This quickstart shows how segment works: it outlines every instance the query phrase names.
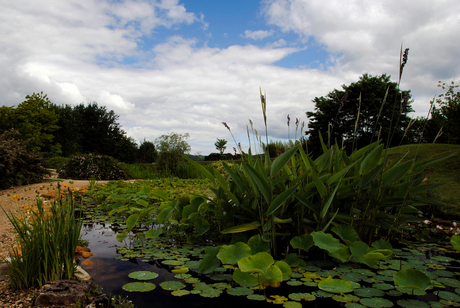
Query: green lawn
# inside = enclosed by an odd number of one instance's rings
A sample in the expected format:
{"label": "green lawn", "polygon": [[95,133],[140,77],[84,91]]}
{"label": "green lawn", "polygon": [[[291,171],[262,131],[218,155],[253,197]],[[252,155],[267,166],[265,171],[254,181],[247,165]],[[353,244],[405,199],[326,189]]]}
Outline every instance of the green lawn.
{"label": "green lawn", "polygon": [[390,158],[395,159],[399,158],[407,153],[405,160],[416,157],[416,162],[421,162],[441,157],[445,157],[454,154],[453,156],[439,163],[433,165],[428,168],[427,182],[431,184],[434,183],[445,183],[445,185],[428,193],[429,196],[447,204],[447,207],[442,208],[441,211],[432,208],[434,216],[444,216],[441,218],[456,219],[460,219],[460,145],[438,144],[423,144],[419,145],[405,145],[389,149],[388,152]]}

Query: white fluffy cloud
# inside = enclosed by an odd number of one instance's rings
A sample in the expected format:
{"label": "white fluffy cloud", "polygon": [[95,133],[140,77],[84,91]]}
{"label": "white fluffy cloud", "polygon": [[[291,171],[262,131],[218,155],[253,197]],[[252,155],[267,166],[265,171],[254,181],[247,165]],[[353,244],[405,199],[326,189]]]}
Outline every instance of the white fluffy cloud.
{"label": "white fluffy cloud", "polygon": [[[25,95],[42,91],[55,103],[72,105],[95,101],[120,115],[120,121],[127,133],[140,141],[145,138],[151,140],[169,132],[189,133],[193,153],[200,151],[203,155],[214,151],[215,138],[227,139],[229,150],[234,146],[230,135],[220,122],[228,122],[238,142],[247,143],[246,126],[250,118],[259,132],[263,134],[263,122],[259,98],[259,87],[267,94],[269,133],[272,138],[287,138],[286,115],[306,121],[305,112],[313,109],[312,99],[356,80],[364,73],[398,75],[399,50],[401,42],[411,48],[401,87],[412,90],[415,100],[414,108],[425,116],[429,101],[435,93],[437,80],[449,81],[458,73],[460,64],[457,60],[460,1],[454,0],[434,1],[359,1],[275,0],[262,2],[261,13],[270,26],[270,30],[246,31],[241,36],[253,39],[254,45],[230,45],[224,48],[209,47],[198,38],[183,34],[176,29],[197,24],[211,38],[210,26],[201,12],[187,12],[187,4],[180,4],[178,0],[127,1],[75,1],[71,0],[25,1],[3,1],[0,13],[0,89],[2,105],[16,105],[24,100]],[[323,48],[330,54],[325,69],[285,68],[275,65],[279,61],[315,45]],[[159,36],[160,29],[170,29],[166,38]],[[255,45],[263,37],[264,46]],[[293,32],[298,39],[292,42]],[[146,38],[155,43],[146,44]]]}

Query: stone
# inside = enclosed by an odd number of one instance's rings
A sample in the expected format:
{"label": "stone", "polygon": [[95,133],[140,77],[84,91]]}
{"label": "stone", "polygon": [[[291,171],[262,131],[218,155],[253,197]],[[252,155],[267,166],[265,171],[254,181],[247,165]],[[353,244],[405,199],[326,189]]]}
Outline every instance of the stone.
{"label": "stone", "polygon": [[55,280],[57,281],[52,281],[42,286],[37,297],[35,298],[34,307],[74,307],[78,303],[82,306],[86,305],[87,299],[86,294],[91,290],[91,281],[61,280]]}

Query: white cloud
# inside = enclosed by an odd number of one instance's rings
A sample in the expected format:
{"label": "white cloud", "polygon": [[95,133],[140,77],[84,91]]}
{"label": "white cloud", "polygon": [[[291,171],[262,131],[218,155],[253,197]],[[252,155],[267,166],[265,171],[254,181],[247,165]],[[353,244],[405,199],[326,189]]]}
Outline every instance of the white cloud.
{"label": "white cloud", "polygon": [[[189,12],[178,0],[162,1],[91,1],[51,0],[38,2],[19,0],[2,4],[0,12],[0,69],[5,77],[0,79],[0,104],[5,105],[17,105],[30,93],[43,91],[56,104],[77,104],[95,101],[118,114],[124,130],[141,142],[144,138],[151,140],[169,132],[189,133],[193,153],[199,151],[205,154],[216,151],[213,144],[217,138],[228,140],[228,152],[234,145],[231,136],[220,122],[227,122],[238,141],[247,144],[246,126],[250,117],[260,135],[265,135],[259,97],[259,87],[267,94],[269,134],[274,138],[287,138],[286,115],[306,121],[305,111],[314,109],[311,100],[345,84],[357,81],[359,76],[366,72],[377,74],[388,73],[397,78],[400,44],[411,48],[401,87],[412,91],[416,99],[414,106],[420,115],[426,116],[429,100],[440,91],[436,88],[437,80],[449,81],[459,70],[459,63],[456,59],[459,46],[458,34],[460,4],[456,0],[404,2],[388,1],[264,1],[263,12],[270,24],[280,28],[274,32],[247,32],[246,37],[255,39],[271,33],[264,47],[253,45],[233,45],[223,48],[211,48],[198,39],[178,33],[175,29],[195,23],[203,23],[202,32],[207,29],[204,16]],[[311,38],[331,54],[324,70],[307,68],[291,69],[279,67],[273,64],[304,48],[302,42],[311,42]],[[156,40],[152,47],[144,49],[142,45],[146,37],[155,38],[160,29],[171,29],[166,39]],[[294,32],[300,37],[299,42],[278,34],[283,31]],[[134,66],[125,65],[122,60],[131,57],[140,61]],[[216,32],[215,37],[224,35]]]}
{"label": "white cloud", "polygon": [[414,108],[425,116],[429,107],[426,98],[436,90],[437,80],[452,80],[460,70],[460,64],[458,60],[460,16],[460,2],[454,0],[432,1],[408,1],[386,0],[367,1],[361,0],[350,1],[336,0],[268,0],[263,3],[263,11],[269,24],[278,26],[284,32],[294,32],[306,40],[312,37],[331,54],[330,63],[334,65],[328,68],[336,74],[344,76],[350,74],[361,75],[366,72],[376,75],[387,73],[397,79],[399,67],[399,50],[402,42],[404,47],[410,47],[409,60],[403,76],[402,88],[409,88],[416,97]]}
{"label": "white cloud", "polygon": [[246,30],[242,36],[242,37],[249,38],[255,40],[260,40],[270,36],[273,35],[273,31],[271,30],[260,30],[256,31]]}

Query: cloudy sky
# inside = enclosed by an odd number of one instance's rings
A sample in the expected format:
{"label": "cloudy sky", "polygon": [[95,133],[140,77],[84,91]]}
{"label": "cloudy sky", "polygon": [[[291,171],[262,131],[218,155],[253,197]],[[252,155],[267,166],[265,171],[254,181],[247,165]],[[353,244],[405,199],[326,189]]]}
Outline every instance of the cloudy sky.
{"label": "cloudy sky", "polygon": [[[437,81],[458,81],[460,70],[460,0],[268,0],[259,1],[239,0],[41,0],[0,0],[0,104],[10,106],[21,104],[26,95],[42,91],[56,104],[75,104],[95,102],[118,114],[124,130],[138,141],[151,140],[170,132],[191,134],[188,141],[192,147],[191,154],[216,152],[214,145],[216,138],[228,140],[228,153],[235,145],[231,135],[220,122],[226,122],[231,128],[237,142],[247,147],[248,141],[246,129],[250,118],[262,136],[264,129],[258,89],[267,94],[267,117],[270,139],[288,139],[286,116],[307,122],[305,112],[314,109],[312,99],[356,81],[365,73],[376,75],[388,73],[395,82],[398,78],[400,48],[411,48],[400,87],[411,90],[414,99],[412,116],[426,116],[431,98],[442,92],[437,87]],[[296,136],[291,125],[290,138]]]}

